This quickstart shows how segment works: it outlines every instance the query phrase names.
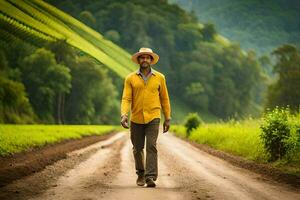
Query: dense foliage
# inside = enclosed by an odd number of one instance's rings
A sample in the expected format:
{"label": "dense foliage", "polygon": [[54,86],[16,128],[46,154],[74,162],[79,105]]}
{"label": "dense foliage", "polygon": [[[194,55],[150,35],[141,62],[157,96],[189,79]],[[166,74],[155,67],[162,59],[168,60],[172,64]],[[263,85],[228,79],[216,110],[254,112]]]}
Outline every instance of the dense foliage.
{"label": "dense foliage", "polygon": [[277,77],[276,81],[272,84],[269,87],[267,99],[267,107],[272,108],[278,106],[282,107],[289,106],[292,111],[300,111],[300,54],[299,50],[295,47],[291,45],[284,45],[273,51],[273,54],[276,58],[276,63],[273,70]]}
{"label": "dense foliage", "polygon": [[220,43],[215,40],[216,30],[212,24],[199,24],[195,15],[186,12],[177,6],[168,4],[166,0],[148,0],[144,1],[134,0],[111,1],[105,0],[100,1],[90,0],[86,1],[80,0],[71,0],[65,1],[49,0],[47,1],[56,6],[89,24],[98,31],[132,53],[136,52],[141,46],[146,46],[154,49],[160,56],[160,60],[157,66],[153,66],[167,75],[167,82],[171,96],[171,102],[182,102],[187,105],[195,111],[210,113],[222,118],[235,117],[239,117],[249,114],[256,114],[260,111],[259,106],[262,102],[261,93],[262,89],[261,69],[259,63],[256,58],[255,53],[251,52],[246,53],[237,45],[233,44],[225,45]]}
{"label": "dense foliage", "polygon": [[[99,63],[87,56],[82,56],[63,41],[58,41],[54,43],[44,44],[44,48],[40,48],[29,45],[21,40],[16,40],[13,46],[4,49],[2,45],[0,50],[1,60],[1,75],[0,82],[1,88],[0,92],[1,108],[0,106],[1,115],[0,122],[5,123],[31,123],[35,122],[50,123],[65,123],[80,124],[103,123],[116,123],[118,118],[114,117],[118,115],[118,103],[116,97],[117,93],[111,79],[103,68]],[[1,41],[5,44],[10,44],[10,42]]]}
{"label": "dense foliage", "polygon": [[[0,2],[0,86],[0,123],[78,123],[82,124],[99,123],[117,123],[119,104],[117,98],[118,92],[112,82],[112,78],[116,82],[121,77],[125,77],[134,67],[127,52],[112,42],[104,39],[102,35],[91,29],[79,21],[47,3],[38,0],[22,1],[6,0]],[[110,69],[109,73],[103,68]]]}

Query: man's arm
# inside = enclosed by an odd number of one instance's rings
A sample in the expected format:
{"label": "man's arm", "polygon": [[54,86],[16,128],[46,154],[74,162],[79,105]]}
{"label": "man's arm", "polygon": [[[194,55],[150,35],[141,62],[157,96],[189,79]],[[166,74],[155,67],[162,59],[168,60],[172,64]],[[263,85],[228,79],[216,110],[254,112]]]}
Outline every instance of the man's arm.
{"label": "man's arm", "polygon": [[128,115],[130,108],[132,100],[132,89],[129,78],[127,77],[124,82],[124,86],[122,98],[121,103],[121,125],[125,128],[129,128],[128,123]]}
{"label": "man's arm", "polygon": [[171,114],[171,108],[169,98],[166,82],[165,78],[164,76],[161,84],[160,97],[160,99],[161,103],[165,119],[163,126],[163,131],[164,133],[168,131],[170,126]]}

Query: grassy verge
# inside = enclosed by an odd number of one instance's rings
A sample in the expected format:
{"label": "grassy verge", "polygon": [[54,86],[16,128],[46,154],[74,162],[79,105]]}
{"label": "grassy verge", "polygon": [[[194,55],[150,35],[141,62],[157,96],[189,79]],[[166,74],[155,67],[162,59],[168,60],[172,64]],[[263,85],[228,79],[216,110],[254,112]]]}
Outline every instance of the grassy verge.
{"label": "grassy verge", "polygon": [[[174,97],[171,97],[172,118],[172,123],[174,123],[179,124],[184,123],[185,117],[190,113],[194,111],[188,106],[186,104],[179,100]],[[202,118],[204,122],[210,123],[215,122],[219,120],[219,118],[218,118],[212,114],[207,112],[203,112],[202,110],[201,114],[201,118]]]}
{"label": "grassy verge", "polygon": [[103,135],[111,132],[115,130],[120,130],[119,126],[93,125],[8,125],[0,124],[0,156],[4,156],[6,155],[24,151],[31,148],[43,146],[49,144],[56,143],[68,139],[76,139],[80,138],[84,136],[95,135]]}
{"label": "grassy verge", "polygon": [[[258,163],[268,163],[268,157],[264,149],[263,144],[259,136],[260,134],[260,120],[244,120],[246,121],[236,122],[218,123],[204,124],[197,128],[192,131],[188,139],[192,141],[196,142],[200,144],[205,144],[215,149],[221,150],[228,153],[239,156],[243,157],[246,159],[254,161]],[[295,158],[288,160],[284,159],[271,163],[275,168],[279,169],[292,174],[296,174],[300,175],[300,151],[299,154],[295,155]],[[184,126],[178,125],[171,127],[171,131],[177,136],[181,137],[186,138],[186,130]]]}

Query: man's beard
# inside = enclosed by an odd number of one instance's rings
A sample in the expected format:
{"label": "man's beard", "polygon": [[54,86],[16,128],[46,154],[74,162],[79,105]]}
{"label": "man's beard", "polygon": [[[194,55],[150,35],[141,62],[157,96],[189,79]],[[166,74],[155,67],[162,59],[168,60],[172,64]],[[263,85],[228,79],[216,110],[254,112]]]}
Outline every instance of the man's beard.
{"label": "man's beard", "polygon": [[146,62],[143,62],[141,65],[141,67],[146,68],[150,66],[150,64]]}

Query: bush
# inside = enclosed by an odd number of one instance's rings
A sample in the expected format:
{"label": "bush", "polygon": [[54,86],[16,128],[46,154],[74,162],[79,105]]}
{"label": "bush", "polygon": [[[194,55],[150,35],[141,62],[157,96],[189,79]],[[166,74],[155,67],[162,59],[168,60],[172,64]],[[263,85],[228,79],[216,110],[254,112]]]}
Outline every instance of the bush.
{"label": "bush", "polygon": [[0,77],[0,123],[34,123],[36,119],[31,106],[28,98],[27,98],[24,85],[21,83],[16,81],[10,80],[4,77]]}
{"label": "bush", "polygon": [[269,155],[269,161],[273,161],[281,159],[285,156],[287,157],[291,157],[291,155],[295,153],[299,146],[300,130],[300,124],[299,115],[293,116],[288,108],[280,108],[276,107],[273,111],[268,111],[265,115],[263,119],[263,123],[261,126],[262,132],[260,136],[263,141],[264,146],[266,150]]}
{"label": "bush", "polygon": [[187,117],[185,121],[185,125],[184,126],[186,127],[187,133],[187,139],[190,135],[190,132],[194,129],[198,127],[202,122],[202,121],[198,114],[196,113],[190,113]]}

